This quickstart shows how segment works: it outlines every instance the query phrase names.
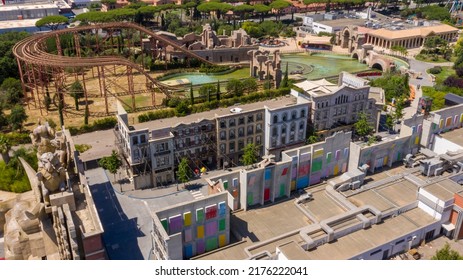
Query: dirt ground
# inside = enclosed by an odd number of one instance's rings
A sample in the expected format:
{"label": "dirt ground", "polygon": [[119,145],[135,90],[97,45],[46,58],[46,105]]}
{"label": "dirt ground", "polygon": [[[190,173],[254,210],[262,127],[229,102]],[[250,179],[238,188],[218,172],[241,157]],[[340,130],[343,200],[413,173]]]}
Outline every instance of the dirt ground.
{"label": "dirt ground", "polygon": [[[114,115],[116,111],[116,102],[117,98],[114,95],[118,95],[119,99],[123,101],[123,105],[128,110],[132,104],[132,99],[130,95],[122,95],[128,88],[128,80],[123,67],[111,67],[105,67],[106,85],[108,89],[113,95],[108,95],[108,107],[109,115]],[[86,77],[85,86],[88,96],[88,104],[90,113],[89,122],[90,123],[97,119],[107,116],[105,107],[104,96],[101,94],[97,68],[87,70],[85,76]],[[34,128],[39,121],[53,120],[57,124],[59,124],[59,116],[57,107],[53,102],[48,112],[42,102],[44,97],[40,95],[42,106],[39,106],[39,102],[31,99],[28,105],[26,105],[26,110],[28,117],[25,128],[30,130]],[[64,100],[66,109],[64,114],[65,126],[74,126],[78,127],[84,124],[84,120],[85,98],[80,99],[78,112],[75,108],[75,101],[69,94],[65,94]],[[146,91],[135,95],[136,108],[148,107],[152,108],[152,93],[147,91],[146,84],[147,80],[145,76],[138,73],[134,73],[133,77],[134,91]],[[159,106],[165,97],[162,93],[156,92],[155,97],[155,105]],[[66,79],[66,84],[68,88],[75,80],[73,75],[69,74]],[[131,120],[137,120],[137,116],[144,112],[136,112],[131,115]],[[50,87],[50,95],[53,100],[55,93]],[[160,73],[151,75],[154,77],[159,76]]]}

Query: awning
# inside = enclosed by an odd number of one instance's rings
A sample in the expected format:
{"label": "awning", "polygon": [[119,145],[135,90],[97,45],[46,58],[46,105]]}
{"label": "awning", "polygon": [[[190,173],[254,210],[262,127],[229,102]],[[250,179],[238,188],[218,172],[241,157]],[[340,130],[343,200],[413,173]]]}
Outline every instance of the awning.
{"label": "awning", "polygon": [[445,223],[447,224],[443,224],[442,227],[443,228],[447,231],[449,232],[455,229],[455,225],[454,225],[451,223]]}

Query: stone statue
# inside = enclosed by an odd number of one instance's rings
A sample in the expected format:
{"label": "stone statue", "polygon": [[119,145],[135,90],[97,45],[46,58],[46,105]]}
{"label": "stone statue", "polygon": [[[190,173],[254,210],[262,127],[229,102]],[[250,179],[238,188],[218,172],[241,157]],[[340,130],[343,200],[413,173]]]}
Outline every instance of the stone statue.
{"label": "stone statue", "polygon": [[33,146],[37,148],[38,152],[38,157],[44,153],[49,152],[53,152],[57,149],[56,148],[51,142],[55,137],[55,133],[53,129],[49,126],[48,122],[46,122],[42,125],[39,120],[39,126],[34,129],[33,131],[30,135],[32,142]]}
{"label": "stone statue", "polygon": [[42,189],[43,198],[47,206],[49,203],[49,195],[58,191],[64,191],[66,188],[66,170],[63,166],[60,160],[60,153],[58,152],[50,153],[52,152],[48,152],[41,155],[38,159],[38,171],[36,175],[38,179],[42,184],[43,188]]}

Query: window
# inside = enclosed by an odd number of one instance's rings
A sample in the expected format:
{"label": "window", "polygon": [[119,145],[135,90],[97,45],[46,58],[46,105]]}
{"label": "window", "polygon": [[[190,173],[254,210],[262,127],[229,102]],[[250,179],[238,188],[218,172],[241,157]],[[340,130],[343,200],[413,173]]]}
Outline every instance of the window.
{"label": "window", "polygon": [[239,117],[238,122],[239,125],[243,125],[245,122],[245,121],[244,117]]}
{"label": "window", "polygon": [[273,127],[272,130],[272,136],[277,136],[278,132],[278,131],[277,127]]}
{"label": "window", "polygon": [[254,126],[250,125],[252,126],[248,126],[247,129],[247,133],[248,135],[253,134],[254,128]]}
{"label": "window", "polygon": [[132,140],[133,145],[137,145],[138,143],[138,136],[134,136],[133,135]]}
{"label": "window", "polygon": [[249,115],[248,118],[247,122],[250,123],[254,122],[254,116],[253,115]]}
{"label": "window", "polygon": [[233,141],[229,143],[229,152],[231,153],[235,152],[235,142]]}
{"label": "window", "polygon": [[301,118],[305,117],[306,112],[305,112],[304,108],[302,111],[301,109]]}
{"label": "window", "polygon": [[245,128],[241,127],[238,129],[238,137],[243,137],[244,135],[244,129]]}
{"label": "window", "polygon": [[274,125],[276,123],[278,123],[278,115],[274,115],[273,120]]}
{"label": "window", "polygon": [[305,126],[304,120],[303,122],[302,120],[299,124],[299,130],[303,130]]}
{"label": "window", "polygon": [[199,135],[196,135],[195,138],[195,143],[196,145],[199,144],[199,139],[200,141]]}
{"label": "window", "polygon": [[257,121],[261,121],[262,119],[262,113],[258,113],[257,116],[256,120],[257,118]]}
{"label": "window", "polygon": [[235,126],[235,119],[230,119],[229,121],[229,125],[230,127]]}
{"label": "window", "polygon": [[225,131],[221,131],[220,134],[220,140],[226,140],[226,132]]}
{"label": "window", "polygon": [[146,135],[141,135],[140,137],[140,141],[141,143],[145,143],[146,141]]}
{"label": "window", "polygon": [[232,128],[229,132],[229,139],[235,139],[235,130],[233,129]]}
{"label": "window", "polygon": [[226,124],[224,120],[220,121],[220,128],[226,128]]}
{"label": "window", "polygon": [[257,124],[256,127],[256,132],[261,132],[262,130],[262,124]]}
{"label": "window", "polygon": [[283,118],[283,122],[286,122],[287,120],[287,115],[286,111],[283,115],[282,120]]}
{"label": "window", "polygon": [[225,152],[225,144],[220,144],[220,151],[223,155]]}
{"label": "window", "polygon": [[197,126],[195,127],[194,128],[194,132],[197,133],[199,132],[199,127]]}
{"label": "window", "polygon": [[281,132],[283,135],[286,134],[286,126],[284,125],[283,127],[282,125]]}
{"label": "window", "polygon": [[247,144],[249,144],[253,143],[253,138],[252,137],[248,137],[247,140]]}
{"label": "window", "polygon": [[291,119],[293,120],[297,118],[297,112],[296,111],[292,111],[291,114]]}
{"label": "window", "polygon": [[259,145],[261,144],[261,136],[257,136],[256,139],[256,144]]}
{"label": "window", "polygon": [[240,151],[244,149],[244,142],[245,141],[241,140],[239,141],[238,142],[238,150]]}

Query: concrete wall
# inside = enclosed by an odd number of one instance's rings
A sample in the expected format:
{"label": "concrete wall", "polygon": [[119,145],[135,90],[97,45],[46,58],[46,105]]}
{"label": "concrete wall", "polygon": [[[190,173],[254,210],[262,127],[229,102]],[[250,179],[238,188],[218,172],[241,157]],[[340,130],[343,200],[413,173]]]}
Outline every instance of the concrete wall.
{"label": "concrete wall", "polygon": [[423,133],[421,141],[421,145],[430,149],[432,149],[434,141],[435,134],[441,133],[462,127],[463,123],[463,104],[454,106],[435,111],[431,113],[427,119],[423,120]]}
{"label": "concrete wall", "polygon": [[241,206],[239,197],[240,197],[241,184],[240,183],[240,169],[232,172],[224,172],[218,176],[212,177],[209,179],[213,182],[219,182],[218,186],[221,190],[226,191],[236,200],[236,204],[229,200],[228,202],[231,209],[234,210],[240,209]]}
{"label": "concrete wall", "polygon": [[349,168],[356,168],[364,164],[368,164],[370,168],[369,171],[372,172],[384,166],[392,166],[393,163],[402,161],[405,156],[409,153],[413,153],[410,147],[411,136],[407,136],[403,137],[399,137],[394,139],[385,139],[378,143],[373,144],[369,146],[364,142],[360,143],[350,143],[351,151],[351,156],[349,160]]}
{"label": "concrete wall", "polygon": [[453,152],[463,149],[463,147],[452,142],[446,139],[445,139],[438,135],[437,134],[434,138],[433,147],[432,151],[439,155],[444,154],[450,151]]}
{"label": "concrete wall", "polygon": [[398,237],[385,244],[368,250],[350,258],[350,259],[355,260],[380,260],[384,259],[382,255],[386,255],[385,259],[389,258],[394,255],[408,251],[410,248],[417,247],[425,238],[426,233],[434,230],[433,238],[437,237],[440,232],[441,224],[440,222],[436,222],[427,226],[420,228],[400,237]]}

